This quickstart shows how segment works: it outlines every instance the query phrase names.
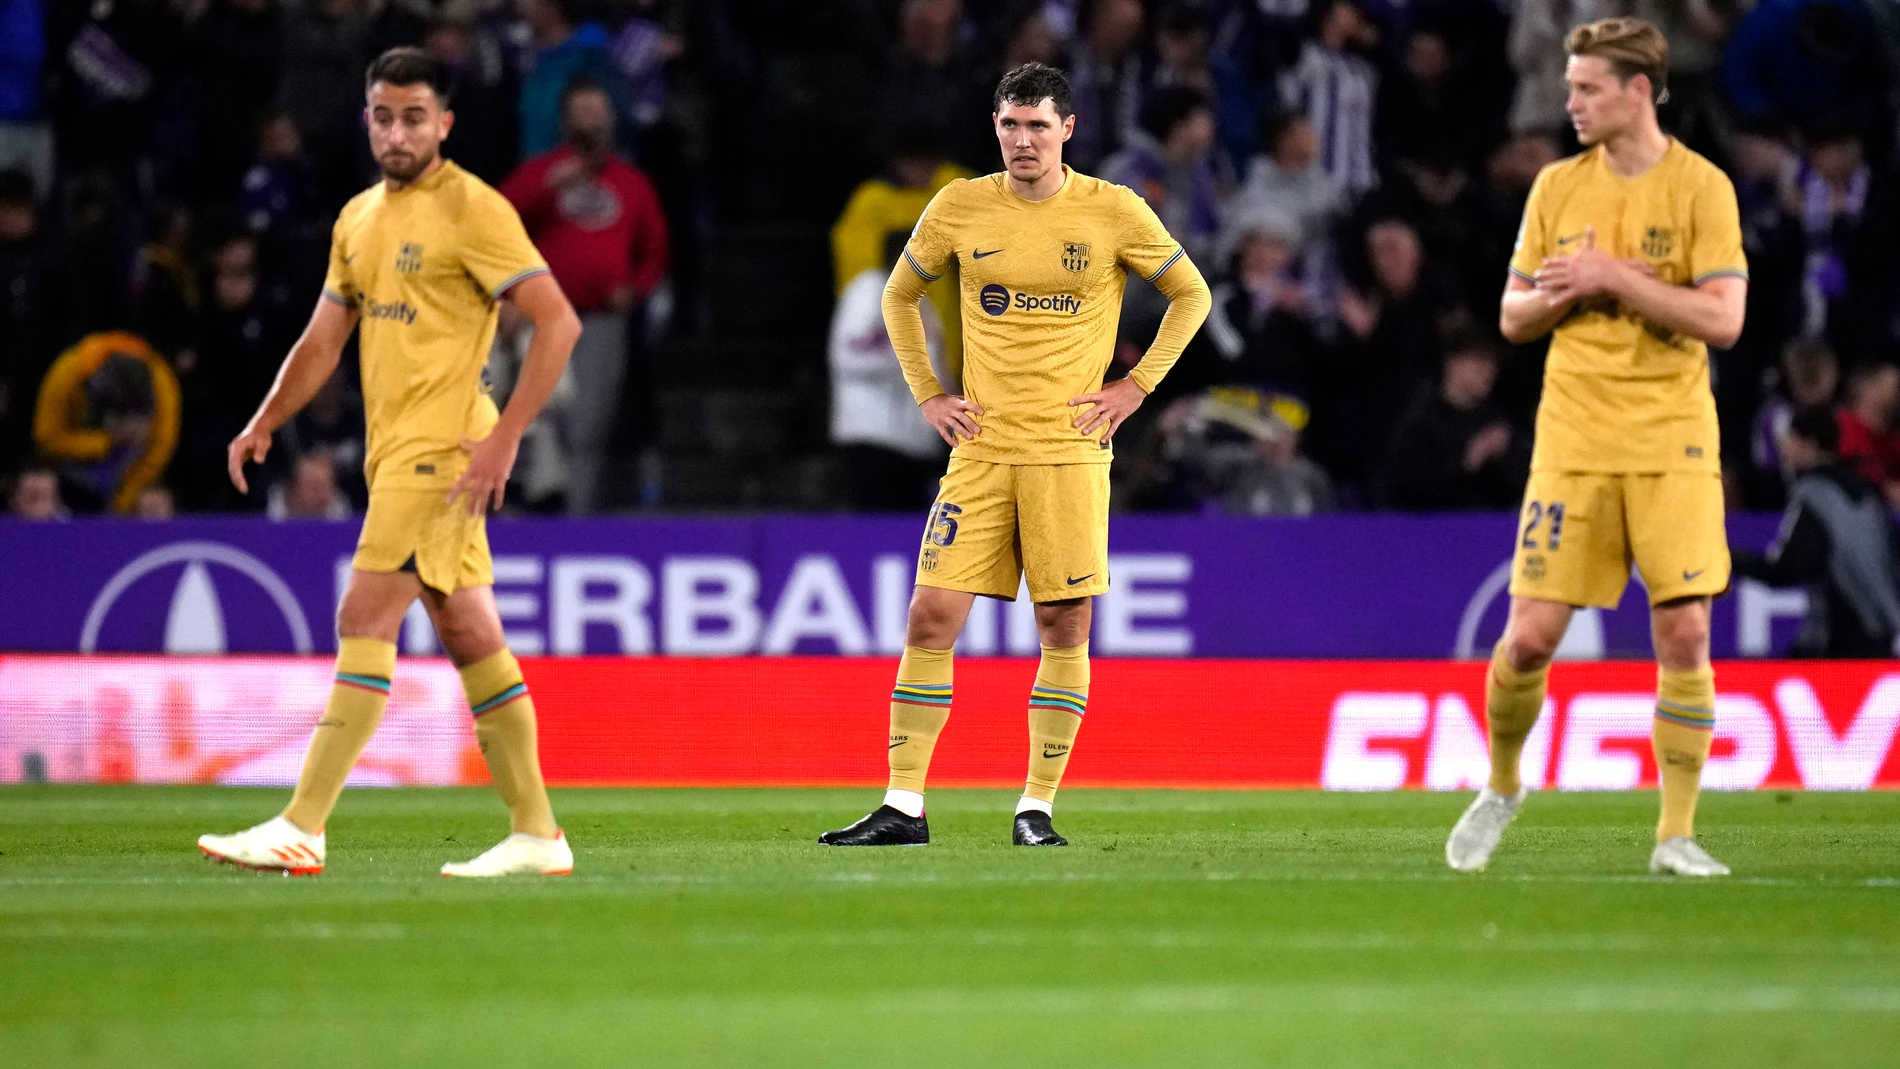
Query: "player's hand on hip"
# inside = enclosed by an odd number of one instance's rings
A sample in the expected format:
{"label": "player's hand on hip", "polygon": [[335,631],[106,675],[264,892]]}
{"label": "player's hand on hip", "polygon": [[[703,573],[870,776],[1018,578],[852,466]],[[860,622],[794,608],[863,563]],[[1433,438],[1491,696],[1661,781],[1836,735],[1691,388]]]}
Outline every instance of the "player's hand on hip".
{"label": "player's hand on hip", "polygon": [[1098,391],[1072,399],[1067,403],[1072,407],[1091,405],[1090,409],[1076,418],[1072,424],[1091,438],[1097,430],[1107,427],[1100,439],[1104,444],[1108,443],[1127,418],[1140,407],[1147,395],[1132,379],[1124,378],[1108,384]]}
{"label": "player's hand on hip", "polygon": [[264,462],[272,443],[272,435],[251,425],[230,442],[227,451],[227,470],[233,485],[242,493],[248,494],[249,488],[243,469],[246,462],[260,464]]}
{"label": "player's hand on hip", "polygon": [[957,395],[941,394],[924,401],[920,406],[921,413],[947,444],[954,448],[959,444],[959,439],[973,440],[978,436],[980,428],[976,420],[985,413],[980,406]]}
{"label": "player's hand on hip", "polygon": [[466,494],[468,515],[478,515],[486,509],[499,510],[503,504],[506,484],[518,452],[519,440],[512,435],[492,431],[488,438],[478,441],[463,438],[461,448],[470,455],[469,464],[448,492],[447,501],[453,503],[458,495]]}

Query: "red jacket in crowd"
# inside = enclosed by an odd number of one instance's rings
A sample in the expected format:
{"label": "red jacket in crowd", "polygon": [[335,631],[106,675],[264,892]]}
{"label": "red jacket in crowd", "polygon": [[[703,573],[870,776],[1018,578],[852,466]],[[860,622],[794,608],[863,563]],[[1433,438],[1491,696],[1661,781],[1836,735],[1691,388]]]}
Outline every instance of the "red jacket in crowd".
{"label": "red jacket in crowd", "polygon": [[665,273],[668,261],[668,235],[658,195],[642,170],[616,156],[609,156],[597,175],[562,164],[580,159],[570,147],[562,146],[523,162],[504,182],[499,190],[518,209],[529,235],[577,312],[585,313],[627,306],[618,302],[646,297]]}

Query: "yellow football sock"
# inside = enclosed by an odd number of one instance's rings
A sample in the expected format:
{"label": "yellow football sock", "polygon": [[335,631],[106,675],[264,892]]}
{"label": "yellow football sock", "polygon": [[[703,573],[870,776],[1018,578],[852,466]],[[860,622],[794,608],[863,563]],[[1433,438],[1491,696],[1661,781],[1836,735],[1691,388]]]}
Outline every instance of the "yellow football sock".
{"label": "yellow football sock", "polygon": [[322,831],[340,795],[348,775],[379,724],[388,700],[397,654],[396,644],[376,638],[348,637],[340,639],[334,684],[326,708],[314,730],[293,797],[282,816],[312,835]]}
{"label": "yellow football sock", "polygon": [[1693,824],[1702,771],[1712,745],[1715,699],[1713,667],[1706,666],[1682,672],[1659,668],[1657,703],[1651,738],[1659,772],[1661,811],[1656,835],[1658,843],[1679,836],[1693,836]]}
{"label": "yellow football sock", "polygon": [[890,771],[889,788],[922,794],[935,744],[948,719],[951,707],[953,686],[953,650],[931,650],[907,645],[904,649],[891,698],[888,760]]}
{"label": "yellow football sock", "polygon": [[494,785],[510,812],[512,831],[551,838],[558,834],[538,761],[537,732],[534,706],[513,653],[504,648],[488,657],[458,669],[474,719],[474,730]]}
{"label": "yellow football sock", "polygon": [[1086,709],[1090,676],[1087,644],[1062,648],[1042,647],[1041,660],[1029,701],[1028,718],[1030,741],[1029,768],[1024,796],[1051,804],[1067,766]]}
{"label": "yellow football sock", "polygon": [[1548,665],[1525,673],[1516,671],[1505,660],[1500,642],[1489,665],[1486,707],[1489,735],[1491,768],[1488,787],[1498,794],[1512,795],[1522,788],[1520,764],[1524,746],[1542,710],[1547,691]]}

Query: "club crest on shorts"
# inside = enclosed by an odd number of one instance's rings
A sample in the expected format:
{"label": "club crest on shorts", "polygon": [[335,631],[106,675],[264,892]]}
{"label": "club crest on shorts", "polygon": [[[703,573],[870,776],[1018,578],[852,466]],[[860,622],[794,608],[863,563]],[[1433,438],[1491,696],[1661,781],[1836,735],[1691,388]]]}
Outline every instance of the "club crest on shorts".
{"label": "club crest on shorts", "polygon": [[1669,256],[1673,246],[1673,228],[1651,227],[1646,229],[1640,249],[1647,258],[1660,259]]}
{"label": "club crest on shorts", "polygon": [[1063,245],[1061,258],[1063,267],[1069,271],[1077,273],[1085,272],[1089,268],[1090,261],[1091,245],[1082,243],[1068,242]]}
{"label": "club crest on shorts", "polygon": [[1544,557],[1540,555],[1531,555],[1526,557],[1522,570],[1523,579],[1534,582],[1542,580],[1546,574],[1546,563]]}
{"label": "club crest on shorts", "polygon": [[399,253],[395,261],[395,268],[399,273],[408,274],[414,274],[421,269],[423,246],[418,243],[409,243],[405,242],[400,247]]}

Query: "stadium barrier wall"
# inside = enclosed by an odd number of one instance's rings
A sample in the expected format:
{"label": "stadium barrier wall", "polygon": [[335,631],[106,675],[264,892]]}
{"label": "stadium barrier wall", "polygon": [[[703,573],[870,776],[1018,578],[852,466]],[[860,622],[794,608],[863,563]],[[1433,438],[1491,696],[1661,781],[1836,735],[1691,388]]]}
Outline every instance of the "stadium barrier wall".
{"label": "stadium barrier wall", "polygon": [[[1094,651],[1104,657],[1338,658],[1417,659],[1484,657],[1503,628],[1515,521],[1511,515],[1346,515],[1288,519],[1118,515],[1111,524],[1111,589],[1095,605]],[[513,649],[523,655],[894,655],[899,653],[923,520],[841,516],[494,521],[496,602]],[[0,585],[0,650],[45,652],[320,653],[335,649],[332,623],[358,531],[358,522],[191,518],[161,524],[95,519],[40,525],[0,519],[0,558],[11,581]],[[1715,604],[1711,638],[1717,658],[1764,657],[1788,648],[1806,606],[1805,592],[1745,584]],[[1650,655],[1645,591],[1634,581],[1616,610],[1578,612],[1561,653],[1570,660]],[[959,647],[967,655],[1035,655],[1038,645],[1031,606],[980,599]],[[1728,520],[1732,544],[1760,547],[1773,538],[1774,517],[1736,515]],[[403,651],[414,656],[439,652],[426,616],[417,605],[402,632]]]}
{"label": "stadium barrier wall", "polygon": [[[1087,717],[1067,786],[1470,790],[1485,774],[1481,663],[1097,659]],[[530,658],[522,663],[540,715],[543,767],[555,785],[883,786],[890,658],[817,658]],[[0,782],[290,784],[295,779],[307,737],[330,686],[332,663],[319,657],[97,657],[0,655]],[[1721,663],[1716,737],[1704,784],[1717,790],[1773,787],[1851,790],[1900,786],[1900,667],[1891,663],[1755,662]],[[1553,672],[1550,703],[1526,749],[1524,776],[1534,786],[1559,789],[1623,789],[1655,783],[1649,736],[1656,669],[1638,662],[1560,664]],[[457,676],[441,659],[405,658],[398,666],[390,709],[352,782],[360,784],[477,784],[487,781]],[[963,658],[958,663],[955,711],[936,753],[933,786],[1014,786],[1025,774],[1025,700],[1035,669],[1034,660]]]}

